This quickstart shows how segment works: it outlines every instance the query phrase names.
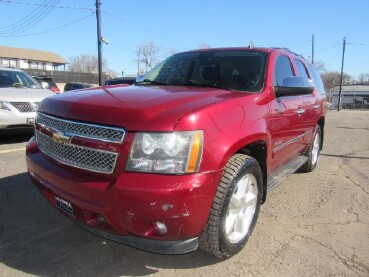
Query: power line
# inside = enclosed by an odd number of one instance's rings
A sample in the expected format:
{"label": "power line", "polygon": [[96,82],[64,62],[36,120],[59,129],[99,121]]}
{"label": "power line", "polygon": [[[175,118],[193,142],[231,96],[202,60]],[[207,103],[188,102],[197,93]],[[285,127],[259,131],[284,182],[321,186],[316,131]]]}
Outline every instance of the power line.
{"label": "power line", "polygon": [[103,13],[114,18],[118,19],[118,20],[130,25],[136,28],[141,29],[147,32],[167,40],[180,45],[184,47],[188,48],[189,46],[181,42],[173,40],[173,39],[167,37],[144,28],[135,24],[130,23],[119,17],[111,14],[103,10],[102,9],[102,13]]}
{"label": "power line", "polygon": [[[342,45],[342,43],[326,48],[317,50],[314,50],[315,54],[317,52],[321,52],[331,49],[335,48]],[[308,54],[312,53],[310,52],[304,52],[306,53],[302,53],[301,55]]]}
{"label": "power line", "polygon": [[50,29],[40,32],[28,34],[20,35],[1,35],[0,33],[0,37],[25,37],[29,36],[38,35],[50,32],[66,27],[84,20],[94,15],[96,13],[92,13],[87,16],[81,18],[66,24],[62,25],[61,26]]}
{"label": "power line", "polygon": [[[17,21],[12,24],[5,26],[0,27],[0,31],[2,29],[8,28],[12,29],[13,28],[9,28],[17,25],[20,25],[22,21],[23,21],[32,16],[32,14],[36,12],[41,7],[37,7],[24,17]],[[48,0],[44,0],[43,3],[44,3]]]}
{"label": "power line", "polygon": [[47,6],[55,8],[68,9],[80,9],[89,10],[93,10],[92,8],[84,7],[66,6],[60,6],[53,4],[55,5],[48,5],[36,3],[27,2],[23,1],[5,0],[0,0],[0,2],[15,4],[25,5],[42,6]]}
{"label": "power line", "polygon": [[[38,23],[48,15],[53,9],[54,8],[50,6],[46,6],[44,7],[40,7],[42,8],[38,11],[31,17],[17,26],[7,29],[9,30],[1,31],[0,33],[4,33],[8,35],[17,35],[21,34],[30,29]],[[57,4],[60,0],[51,0],[47,3]],[[37,9],[38,8],[34,9],[37,10]]]}

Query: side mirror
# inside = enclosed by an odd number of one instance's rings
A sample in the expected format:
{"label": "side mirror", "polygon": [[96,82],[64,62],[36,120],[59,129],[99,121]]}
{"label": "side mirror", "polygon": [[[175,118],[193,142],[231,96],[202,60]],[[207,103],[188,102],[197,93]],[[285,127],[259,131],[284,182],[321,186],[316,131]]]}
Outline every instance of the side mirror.
{"label": "side mirror", "polygon": [[49,89],[49,84],[46,82],[41,82],[41,87],[44,89]]}
{"label": "side mirror", "polygon": [[274,89],[276,97],[293,96],[312,94],[314,90],[313,81],[305,77],[301,77],[293,76],[291,77],[285,78],[283,81],[283,85],[281,86],[274,86]]}

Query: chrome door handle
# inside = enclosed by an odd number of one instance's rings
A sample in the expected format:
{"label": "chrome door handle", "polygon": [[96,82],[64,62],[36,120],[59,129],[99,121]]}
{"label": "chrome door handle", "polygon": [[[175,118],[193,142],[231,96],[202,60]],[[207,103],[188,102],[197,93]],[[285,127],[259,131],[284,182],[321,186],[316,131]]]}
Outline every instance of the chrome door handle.
{"label": "chrome door handle", "polygon": [[321,105],[318,104],[314,105],[314,109],[318,109],[320,106]]}
{"label": "chrome door handle", "polygon": [[304,113],[305,113],[305,109],[299,109],[298,111],[297,109],[297,114],[300,115]]}

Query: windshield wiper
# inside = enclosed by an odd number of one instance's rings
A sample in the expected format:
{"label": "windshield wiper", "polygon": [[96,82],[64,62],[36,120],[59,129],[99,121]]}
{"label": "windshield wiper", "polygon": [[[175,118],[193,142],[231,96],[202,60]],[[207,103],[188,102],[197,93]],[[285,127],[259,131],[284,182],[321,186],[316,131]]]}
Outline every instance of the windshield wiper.
{"label": "windshield wiper", "polygon": [[144,85],[148,84],[149,85],[171,85],[169,84],[164,82],[156,81],[148,79],[145,79],[139,82],[136,82],[136,84],[140,84]]}
{"label": "windshield wiper", "polygon": [[216,86],[216,82],[212,83],[203,83],[196,80],[188,80],[188,81],[180,84],[176,84],[176,85],[189,86],[208,87],[214,87]]}
{"label": "windshield wiper", "polygon": [[216,81],[207,84],[205,83],[200,82],[196,80],[188,80],[187,82],[182,84],[182,85],[189,86],[206,87],[212,88],[216,88],[228,90],[234,91],[234,89],[227,87],[221,86],[220,87]]}

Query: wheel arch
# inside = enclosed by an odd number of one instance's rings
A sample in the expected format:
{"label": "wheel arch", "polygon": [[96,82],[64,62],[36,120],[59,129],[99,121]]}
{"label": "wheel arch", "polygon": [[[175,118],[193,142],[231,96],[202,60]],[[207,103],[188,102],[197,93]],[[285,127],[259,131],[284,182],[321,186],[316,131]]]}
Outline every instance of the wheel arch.
{"label": "wheel arch", "polygon": [[260,140],[252,143],[238,150],[236,153],[244,154],[253,157],[258,163],[261,169],[263,176],[263,189],[262,202],[263,204],[266,200],[267,192],[267,143],[264,141]]}
{"label": "wheel arch", "polygon": [[319,124],[321,131],[320,151],[321,150],[323,149],[324,135],[324,129],[325,121],[325,117],[320,117],[317,123],[318,126]]}

